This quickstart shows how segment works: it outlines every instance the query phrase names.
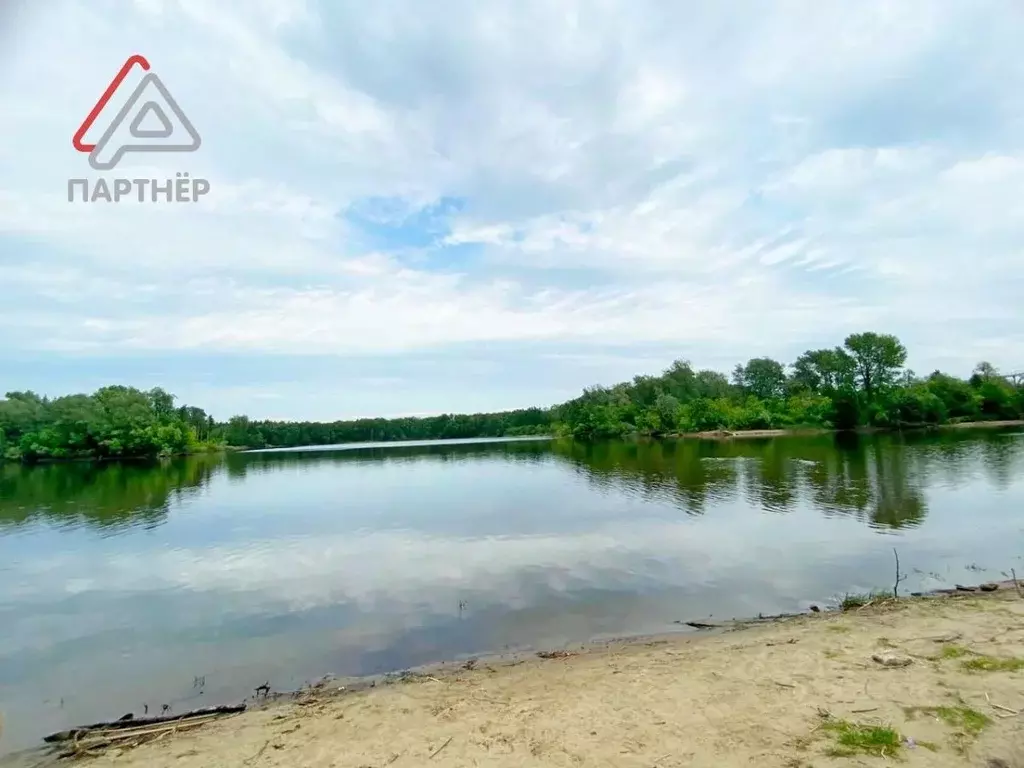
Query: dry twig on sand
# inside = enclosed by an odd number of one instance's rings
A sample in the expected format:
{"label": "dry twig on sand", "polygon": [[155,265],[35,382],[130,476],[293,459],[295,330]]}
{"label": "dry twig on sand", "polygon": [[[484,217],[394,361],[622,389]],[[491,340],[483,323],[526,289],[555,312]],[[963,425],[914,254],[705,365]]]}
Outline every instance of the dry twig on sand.
{"label": "dry twig on sand", "polygon": [[268,739],[254,755],[247,759],[246,758],[245,764],[251,764],[255,762],[259,759],[272,741]]}
{"label": "dry twig on sand", "polygon": [[442,750],[450,744],[454,737],[449,737],[446,741],[431,754],[428,759],[432,759],[438,755]]}

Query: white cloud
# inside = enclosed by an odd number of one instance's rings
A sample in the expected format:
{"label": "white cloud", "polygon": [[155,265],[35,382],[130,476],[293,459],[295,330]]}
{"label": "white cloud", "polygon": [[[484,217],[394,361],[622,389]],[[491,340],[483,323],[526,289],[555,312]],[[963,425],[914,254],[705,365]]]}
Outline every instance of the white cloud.
{"label": "white cloud", "polygon": [[[314,2],[244,4],[165,0],[127,4],[64,0],[48,7],[23,4],[4,21],[18,27],[0,69],[6,139],[0,146],[0,281],[14,301],[0,313],[0,355],[35,350],[90,353],[401,354],[469,342],[489,343],[496,360],[507,344],[585,345],[598,357],[608,345],[659,344],[689,358],[790,354],[868,327],[901,334],[918,369],[949,364],[963,372],[983,354],[1011,368],[1024,356],[1019,304],[1024,268],[1024,139],[1024,72],[1015,51],[1024,16],[996,3],[859,3],[856,7],[786,2],[754,15],[742,4],[623,3],[505,6],[454,1],[415,7],[387,1],[356,9]],[[196,206],[72,205],[65,200],[66,178],[89,174],[69,137],[125,56],[145,53],[204,137],[200,153],[155,165],[133,158],[125,173],[165,177],[183,164],[213,183],[212,193]],[[428,214],[442,198],[459,204]]]}

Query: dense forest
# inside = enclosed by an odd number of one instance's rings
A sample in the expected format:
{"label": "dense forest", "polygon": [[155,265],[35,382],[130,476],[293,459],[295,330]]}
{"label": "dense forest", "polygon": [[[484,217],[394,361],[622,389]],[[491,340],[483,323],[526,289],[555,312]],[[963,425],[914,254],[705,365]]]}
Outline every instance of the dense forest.
{"label": "dense forest", "polygon": [[0,402],[0,458],[26,460],[86,458],[140,458],[183,454],[237,447],[283,447],[355,442],[493,437],[544,434],[551,431],[551,410],[536,408],[485,414],[431,416],[426,418],[364,419],[324,423],[310,422],[258,421],[239,414],[220,424],[200,407],[184,405],[176,408],[174,396],[159,388],[146,391],[124,386],[108,386],[90,395],[78,394],[50,399],[31,392],[10,392]]}
{"label": "dense forest", "polygon": [[788,366],[770,358],[755,358],[736,366],[730,377],[713,370],[694,370],[686,360],[677,360],[659,376],[638,375],[631,382],[587,388],[580,397],[554,407],[470,415],[450,414],[422,418],[368,419],[328,422],[255,421],[241,414],[219,423],[199,406],[176,406],[174,396],[159,388],[144,391],[124,386],[108,386],[90,395],[78,394],[49,399],[30,392],[10,392],[0,402],[0,458],[15,460],[162,456],[238,447],[283,447],[340,443],[552,434],[583,439],[705,431],[812,427],[843,430],[866,426],[892,429],[969,421],[1024,418],[1024,387],[1013,384],[987,363],[979,363],[967,381],[938,371],[921,378],[905,368],[907,350],[895,336],[868,332],[848,336],[841,347],[806,351]]}
{"label": "dense forest", "polygon": [[637,375],[633,380],[610,387],[594,387],[556,409],[556,432],[580,438],[615,437],[631,433],[658,434],[685,432],[815,427],[842,430],[860,427],[899,428],[983,420],[1021,419],[1024,415],[1024,387],[1014,386],[988,363],[979,363],[968,381],[936,371],[922,378],[905,368],[907,350],[895,336],[868,332],[849,335],[840,347],[804,351],[789,367],[771,358],[755,358],[736,366],[730,378],[714,370],[694,371],[688,362],[678,359],[660,376]]}

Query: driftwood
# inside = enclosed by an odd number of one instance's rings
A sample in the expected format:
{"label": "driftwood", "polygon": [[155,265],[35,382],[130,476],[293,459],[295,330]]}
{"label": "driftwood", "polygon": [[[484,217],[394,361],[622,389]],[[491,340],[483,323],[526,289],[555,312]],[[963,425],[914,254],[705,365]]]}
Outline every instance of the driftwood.
{"label": "driftwood", "polygon": [[148,727],[173,723],[184,726],[193,720],[201,719],[205,722],[215,716],[242,713],[246,708],[246,704],[214,707],[194,710],[177,715],[112,721],[96,723],[54,733],[44,737],[43,742],[56,743],[76,740],[89,735],[96,735],[113,731],[137,731]]}
{"label": "driftwood", "polygon": [[707,629],[720,628],[724,626],[723,624],[719,623],[693,621],[677,622],[678,623],[682,623],[688,626],[699,629]]}

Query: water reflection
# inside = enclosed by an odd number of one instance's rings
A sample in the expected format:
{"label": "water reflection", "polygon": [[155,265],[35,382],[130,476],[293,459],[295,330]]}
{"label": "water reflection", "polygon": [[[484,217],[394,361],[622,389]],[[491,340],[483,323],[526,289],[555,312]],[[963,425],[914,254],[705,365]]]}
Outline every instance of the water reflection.
{"label": "water reflection", "polygon": [[669,499],[688,514],[701,515],[709,508],[740,496],[749,506],[777,513],[787,513],[806,504],[826,515],[852,515],[876,527],[896,529],[921,525],[928,511],[924,490],[931,482],[961,483],[983,470],[996,487],[1006,489],[1020,472],[1024,444],[995,432],[982,435],[951,432],[934,435],[891,436],[819,436],[806,438],[741,440],[718,442],[693,440],[590,443],[555,443],[553,450],[598,488],[620,490],[649,499]]}
{"label": "water reflection", "polygon": [[954,488],[983,475],[996,489],[1005,490],[1020,476],[1024,462],[1024,434],[1007,431],[951,431],[931,435],[823,436],[784,439],[581,442],[534,440],[402,445],[398,444],[332,450],[323,448],[227,454],[148,463],[78,462],[27,467],[10,463],[0,465],[0,528],[42,522],[59,526],[85,525],[114,532],[121,528],[156,526],[165,521],[170,507],[198,493],[220,474],[239,482],[252,475],[340,467],[409,467],[419,464],[464,465],[481,463],[539,465],[554,460],[567,463],[576,475],[603,492],[628,494],[650,501],[667,501],[689,515],[703,515],[711,507],[738,499],[755,508],[783,514],[806,504],[826,515],[852,515],[874,526],[895,529],[920,525],[928,514],[924,489],[932,484]]}
{"label": "water reflection", "polygon": [[153,527],[164,521],[172,502],[183,500],[206,484],[219,469],[222,461],[219,456],[200,456],[182,460],[158,462],[75,462],[25,466],[15,463],[0,463],[0,526],[15,526],[42,522],[59,526],[84,525],[101,529],[115,529],[139,525]]}
{"label": "water reflection", "polygon": [[1005,432],[949,432],[935,435],[789,438],[780,440],[484,443],[380,446],[202,456],[151,464],[73,464],[0,467],[0,707],[20,740],[157,701],[196,706],[193,675],[206,676],[205,704],[237,699],[268,678],[282,689],[324,672],[361,675],[505,647],[554,645],[598,636],[670,630],[676,618],[795,610],[846,590],[869,589],[892,578],[892,543],[913,573],[907,590],[981,578],[966,563],[1003,566],[1019,554],[1019,508],[1024,499],[1024,436]]}

